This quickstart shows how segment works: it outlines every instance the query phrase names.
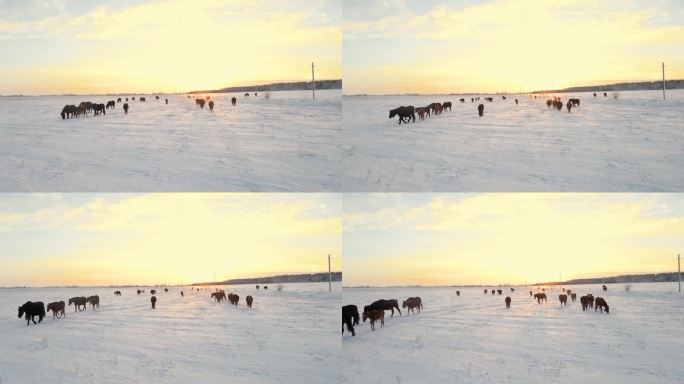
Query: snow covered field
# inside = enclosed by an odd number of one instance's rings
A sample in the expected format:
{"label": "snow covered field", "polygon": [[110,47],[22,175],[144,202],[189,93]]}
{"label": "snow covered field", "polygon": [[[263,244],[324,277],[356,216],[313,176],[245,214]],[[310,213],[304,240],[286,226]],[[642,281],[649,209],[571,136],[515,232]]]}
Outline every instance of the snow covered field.
{"label": "snow covered field", "polygon": [[[558,94],[564,101],[572,97],[581,98],[581,107],[569,113],[547,108],[544,95],[532,100],[526,95],[509,95],[506,101],[495,95],[493,103],[479,102],[485,105],[484,118],[477,117],[477,102],[471,104],[470,95],[398,96],[359,96],[343,97],[343,121],[344,140],[342,150],[344,191],[622,191],[682,191],[684,187],[684,90],[670,90],[667,101],[662,101],[662,93],[657,91],[619,92],[617,100],[611,96],[593,98],[592,93]],[[426,120],[399,126],[397,119],[388,120],[389,110],[402,105],[425,106],[432,102],[453,102],[453,111]],[[459,103],[459,98],[467,98],[466,104]],[[517,96],[520,104],[516,106],[514,100]]]}
{"label": "snow covered field", "polygon": [[[343,304],[357,304],[361,313],[363,306],[381,298],[404,300],[410,296],[421,296],[424,308],[421,314],[390,317],[390,311],[386,312],[385,327],[372,332],[368,322],[358,325],[355,336],[343,334],[343,382],[358,383],[589,383],[681,383],[684,376],[684,340],[681,333],[684,328],[684,297],[676,292],[676,283],[634,284],[628,293],[622,284],[608,285],[608,292],[601,292],[598,285],[566,286],[579,294],[576,302],[560,308],[558,298],[559,288],[547,289],[548,303],[537,304],[529,295],[530,288],[518,287],[514,293],[505,288],[502,296],[483,295],[483,288],[401,288],[343,289]],[[581,310],[579,296],[590,293],[605,298],[610,306],[610,315]],[[505,309],[504,299],[508,294],[512,299],[511,309]],[[456,296],[456,289],[461,291],[461,297]]]}
{"label": "snow covered field", "polygon": [[[338,333],[341,289],[339,283],[334,284],[332,293],[328,293],[328,284],[283,284],[282,293],[276,290],[277,284],[270,285],[268,291],[258,290],[252,285],[225,286],[225,291],[240,294],[239,307],[211,302],[210,296],[211,288],[194,293],[184,288],[185,297],[180,296],[180,288],[172,287],[167,294],[157,287],[157,309],[151,310],[149,294],[137,296],[133,288],[122,288],[122,297],[113,296],[114,288],[0,289],[0,384],[47,383],[326,383],[340,382],[340,341]],[[101,309],[74,313],[73,306],[67,310],[65,319],[53,320],[51,313],[41,324],[26,326],[26,320],[17,318],[17,307],[27,300],[48,302],[63,300],[67,302],[71,296],[99,294]],[[247,294],[254,296],[253,309],[247,309],[244,299]]]}
{"label": "snow covered field", "polygon": [[[103,96],[0,97],[0,191],[141,191],[338,191],[342,188],[339,180],[341,116],[341,92],[337,90],[323,90],[316,93],[317,100],[312,101],[310,91],[271,92],[268,100],[261,91],[257,97],[234,94],[210,94],[216,105],[213,112],[196,107],[194,97],[161,95],[158,101],[151,95],[145,95],[147,102],[129,101],[129,115],[125,117],[121,103],[104,116],[62,120],[59,115],[64,105],[88,101],[103,103],[118,97]],[[237,96],[237,106],[232,107],[229,100]],[[164,105],[164,98],[169,98],[169,105]]]}

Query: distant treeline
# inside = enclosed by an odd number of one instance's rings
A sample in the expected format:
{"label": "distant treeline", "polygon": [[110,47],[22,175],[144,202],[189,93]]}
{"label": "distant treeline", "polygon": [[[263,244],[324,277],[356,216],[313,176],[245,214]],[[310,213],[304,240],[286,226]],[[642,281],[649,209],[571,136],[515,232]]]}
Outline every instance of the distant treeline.
{"label": "distant treeline", "polygon": [[[261,85],[246,86],[228,87],[216,90],[194,91],[190,92],[191,94],[208,93],[218,93],[241,92],[256,92],[279,91],[306,90],[312,90],[312,82],[288,82],[286,83],[276,83]],[[317,90],[334,89],[342,89],[342,80],[318,80],[314,82]]]}
{"label": "distant treeline", "polygon": [[[620,91],[652,90],[662,90],[662,81],[654,81],[652,82],[614,83],[616,84],[584,86],[572,87],[559,90],[545,90],[532,92],[536,94],[541,93],[559,93],[582,92],[597,92]],[[666,80],[665,85],[666,89],[684,89],[684,80]]]}
{"label": "distant treeline", "polygon": [[676,271],[671,273],[644,274],[622,275],[617,276],[577,279],[569,280],[561,283],[557,282],[551,282],[536,284],[534,285],[548,285],[571,284],[597,284],[620,283],[636,283],[659,282],[675,282],[679,280],[679,275]]}
{"label": "distant treeline", "polygon": [[[327,282],[329,277],[327,272],[322,273],[304,274],[280,275],[274,276],[253,278],[231,279],[213,283],[214,282],[206,282],[191,284],[196,286],[219,285],[255,284],[293,283],[304,283]],[[331,272],[332,281],[342,281],[342,272]]]}

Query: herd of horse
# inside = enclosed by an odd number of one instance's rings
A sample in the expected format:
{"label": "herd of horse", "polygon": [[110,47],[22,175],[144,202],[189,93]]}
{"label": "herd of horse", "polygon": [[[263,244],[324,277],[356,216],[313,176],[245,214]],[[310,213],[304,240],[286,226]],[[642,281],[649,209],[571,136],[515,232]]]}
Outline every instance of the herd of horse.
{"label": "herd of horse", "polygon": [[[129,101],[129,97],[125,97],[125,103],[120,97],[115,100],[109,100],[106,104],[89,102],[91,101],[81,102],[78,106],[72,105],[65,105],[59,115],[64,119],[68,119],[86,116],[91,113],[95,116],[106,115],[106,109],[115,109],[117,103],[121,103],[124,102],[123,107],[124,112],[127,116],[130,107],[128,103]],[[206,103],[208,105],[210,110],[213,111],[215,101],[211,100],[209,95],[204,98],[199,98],[195,99],[196,105],[203,109]],[[232,106],[236,106],[237,99],[232,96],[231,101]],[[146,102],[146,97],[139,97],[138,102]],[[160,100],[160,98],[157,94],[154,99]],[[136,97],[131,97],[131,101],[135,101]],[[168,104],[168,98],[165,99],[165,104]],[[190,94],[186,97],[190,98]],[[249,94],[244,95],[249,97]]]}
{"label": "herd of horse", "polygon": [[[416,122],[416,114],[418,114],[419,119],[423,120],[432,115],[438,115],[447,110],[451,110],[452,103],[449,101],[442,103],[432,103],[425,107],[403,106],[390,110],[389,117],[391,119],[398,115],[399,119],[399,124],[412,122]],[[559,111],[565,107],[569,114],[573,108],[580,108],[580,99],[576,98],[569,98],[567,103],[563,103],[560,97],[554,97],[545,101],[548,108],[553,107]],[[479,117],[483,117],[485,108],[484,104],[478,104],[477,108]],[[484,102],[494,102],[494,97],[484,97]],[[471,97],[471,103],[475,103],[476,101],[480,101],[480,97]],[[465,97],[458,100],[462,103],[466,102]],[[520,103],[516,97],[514,100],[516,105]],[[507,96],[503,95],[501,100],[507,100]],[[597,97],[597,93],[593,93],[593,97]],[[607,93],[604,92],[604,97],[607,97]],[[534,99],[538,98],[535,94]]]}
{"label": "herd of horse", "polygon": [[[380,299],[368,305],[364,306],[363,312],[360,317],[357,305],[346,305],[342,307],[342,334],[344,334],[345,326],[350,333],[355,336],[354,324],[358,326],[361,318],[365,324],[366,320],[370,320],[370,329],[374,331],[376,322],[380,321],[380,328],[384,327],[385,311],[391,311],[391,317],[393,317],[395,308],[401,315],[397,299]],[[609,306],[604,298],[598,297],[594,298],[593,294],[588,294],[580,298],[583,312],[590,308],[609,314]],[[421,297],[410,297],[402,302],[402,308],[406,309],[406,314],[417,311],[419,315],[423,307]],[[562,288],[563,294],[559,295],[560,306],[567,305],[568,295],[574,303],[577,295],[569,289]],[[547,302],[547,296],[544,288],[537,288],[543,292],[534,293],[529,291],[530,296],[539,303]],[[488,293],[502,295],[503,289],[483,289],[486,296]],[[508,296],[503,300],[507,309],[511,308],[512,298]],[[603,284],[602,290],[607,292],[607,287]],[[515,292],[515,288],[510,288],[511,292]],[[460,296],[460,291],[457,291],[457,296]]]}

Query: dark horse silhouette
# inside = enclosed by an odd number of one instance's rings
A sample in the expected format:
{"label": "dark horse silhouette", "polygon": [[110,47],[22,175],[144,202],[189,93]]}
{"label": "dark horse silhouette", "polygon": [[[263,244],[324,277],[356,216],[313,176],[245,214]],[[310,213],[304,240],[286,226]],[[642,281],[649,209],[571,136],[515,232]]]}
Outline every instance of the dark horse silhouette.
{"label": "dark horse silhouette", "polygon": [[60,318],[64,316],[65,316],[65,305],[64,301],[60,301],[58,302],[53,302],[48,304],[47,307],[47,312],[52,311],[53,313],[53,318]]}
{"label": "dark horse silhouette", "polygon": [[196,99],[195,102],[196,100],[196,105],[202,108],[203,109],[205,104],[205,100],[203,99]]}
{"label": "dark horse silhouette", "polygon": [[390,110],[389,115],[390,120],[395,116],[399,116],[399,124],[403,123],[401,122],[408,123],[412,119],[414,123],[416,119],[415,114],[415,108],[412,106],[400,106],[400,107]]}
{"label": "dark horse silhouette", "polygon": [[127,115],[129,107],[128,103],[124,103],[123,108],[125,112],[126,116]]}
{"label": "dark horse silhouette", "polygon": [[234,96],[233,98],[232,96],[231,101],[232,106],[235,106],[236,104],[236,100],[237,100]]}
{"label": "dark horse silhouette", "polygon": [[507,296],[505,299],[506,308],[510,308],[511,300],[510,296]]}
{"label": "dark horse silhouette", "polygon": [[225,301],[226,301],[226,296],[224,291],[220,291],[218,292],[213,292],[211,295],[212,299],[213,299],[220,303],[222,300]]}
{"label": "dark horse silhouette", "polygon": [[87,298],[87,302],[91,304],[91,308],[94,310],[96,305],[97,306],[99,310],[99,297],[98,295],[94,295]]}
{"label": "dark horse silhouette", "polygon": [[567,295],[565,294],[560,294],[559,296],[559,300],[561,305],[566,305],[567,307]]}
{"label": "dark horse silhouette", "polygon": [[356,305],[347,305],[342,307],[342,334],[344,334],[344,325],[346,325],[348,332],[352,332],[352,336],[355,336],[355,333],[353,325],[358,325],[360,317],[359,314],[358,309]]}
{"label": "dark horse silhouette", "polygon": [[604,299],[600,297],[596,297],[595,302],[595,311],[598,309],[600,309],[602,313],[605,308],[606,313],[609,314],[609,307],[607,303]]}
{"label": "dark horse silhouette", "polygon": [[118,296],[121,296],[121,291],[115,291],[114,294]]}
{"label": "dark horse silhouette", "polygon": [[232,304],[236,306],[238,305],[239,301],[239,297],[237,294],[229,293],[228,296],[228,301]]}
{"label": "dark horse silhouette", "polygon": [[209,101],[208,105],[210,109],[210,111],[213,111],[214,103],[213,101]]}
{"label": "dark horse silhouette", "polygon": [[105,108],[107,109],[111,108],[115,108],[116,102],[113,100],[109,100],[111,101],[108,101]]}
{"label": "dark horse silhouette", "polygon": [[245,298],[248,308],[252,308],[253,298],[251,295],[249,295]]}
{"label": "dark horse silhouette", "polygon": [[547,297],[545,293],[538,293],[534,295],[534,297],[538,302],[539,303],[543,302],[541,301],[547,302]]}
{"label": "dark horse silhouette", "polygon": [[394,309],[396,309],[401,317],[401,312],[398,305],[398,301],[394,299],[381,299],[369,304],[371,305],[364,306],[364,313],[373,310],[391,310],[391,317],[393,317]]}
{"label": "dark horse silhouette", "polygon": [[73,297],[69,299],[68,305],[72,305],[72,303],[73,303],[75,307],[75,311],[81,311],[80,307],[82,306],[84,311],[87,307],[87,298],[85,297]]}
{"label": "dark horse silhouette", "polygon": [[29,326],[31,321],[35,324],[37,324],[34,319],[35,316],[39,316],[39,321],[37,322],[42,322],[42,320],[45,316],[46,313],[44,303],[42,302],[34,302],[28,301],[23,305],[18,308],[18,319],[25,315],[27,322],[27,326]]}
{"label": "dark horse silhouette", "polygon": [[156,294],[156,290],[152,289],[151,291],[150,289],[150,294],[156,295],[154,294]]}
{"label": "dark horse silhouette", "polygon": [[157,302],[156,296],[152,296],[151,299],[151,303],[152,309],[155,309],[156,307],[156,300]]}
{"label": "dark horse silhouette", "polygon": [[101,114],[106,115],[105,108],[105,104],[99,103],[101,104],[92,104],[92,108],[94,112],[94,115],[99,115]]}
{"label": "dark horse silhouette", "polygon": [[[450,111],[452,107],[452,103],[450,102],[444,102],[442,105],[443,110],[446,111],[448,109]],[[464,99],[460,99],[462,103],[463,101],[464,103]]]}
{"label": "dark horse silhouette", "polygon": [[576,293],[573,292],[573,294],[572,292],[570,296],[573,303],[574,302],[576,301]]}
{"label": "dark horse silhouette", "polygon": [[402,302],[402,308],[408,308],[407,313],[413,312],[415,315],[415,309],[419,309],[418,310],[419,315],[422,308],[422,301],[420,297],[410,297],[406,300]]}
{"label": "dark horse silhouette", "polygon": [[479,104],[478,107],[478,112],[480,117],[482,117],[484,112],[484,106],[483,104]]}
{"label": "dark horse silhouette", "polygon": [[582,296],[581,298],[580,296],[580,301],[582,308],[583,312],[584,311],[588,308],[589,304],[589,300],[587,296]]}
{"label": "dark horse silhouette", "polygon": [[62,118],[63,119],[67,119],[71,117],[77,117],[78,115],[78,108],[74,105],[66,105],[60,114]]}

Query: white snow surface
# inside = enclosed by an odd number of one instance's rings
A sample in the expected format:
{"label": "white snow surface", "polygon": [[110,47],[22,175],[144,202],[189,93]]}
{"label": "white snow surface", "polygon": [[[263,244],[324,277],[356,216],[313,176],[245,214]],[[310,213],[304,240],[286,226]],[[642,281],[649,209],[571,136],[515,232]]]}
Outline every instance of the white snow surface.
{"label": "white snow surface", "polygon": [[[682,383],[684,376],[684,298],[677,291],[677,283],[634,284],[628,293],[622,284],[609,284],[607,292],[602,292],[599,285],[566,286],[578,294],[577,301],[564,307],[559,306],[560,287],[547,288],[548,303],[539,304],[529,296],[530,287],[516,287],[515,293],[504,287],[503,295],[483,295],[483,288],[393,288],[343,289],[343,304],[355,304],[363,312],[363,307],[378,299],[399,299],[399,306],[409,296],[420,296],[423,302],[421,314],[408,314],[402,308],[402,316],[385,311],[385,328],[376,323],[376,331],[371,331],[369,321],[356,327],[356,337],[344,332],[342,360],[343,382],[356,383],[639,383]],[[610,307],[610,314],[581,310],[579,297],[588,293],[605,298]],[[512,298],[511,308],[506,310],[504,300],[507,295]]]}
{"label": "white snow surface", "polygon": [[[80,192],[99,191],[154,192],[167,191],[341,191],[340,170],[341,90],[322,90],[317,92],[315,102],[308,91],[271,92],[267,100],[265,91],[245,98],[242,94],[209,94],[216,104],[212,113],[195,105],[195,96],[177,95],[160,95],[160,100],[155,100],[154,95],[145,95],[147,102],[129,101],[129,114],[125,117],[121,103],[103,116],[62,120],[60,113],[64,105],[89,101],[103,103],[119,96],[72,96],[0,97],[0,191],[75,191]],[[237,105],[232,107],[229,99],[237,96]]]}
{"label": "white snow surface", "polygon": [[[471,95],[393,96],[343,96],[343,129],[342,166],[345,191],[431,192],[546,191],[620,191],[683,191],[684,184],[684,90],[670,90],[664,102],[660,91],[640,91],[620,92],[594,98],[591,93],[558,94],[566,103],[569,98],[580,98],[581,106],[570,113],[547,108],[546,96],[508,95],[505,101],[498,95],[480,95],[482,100],[471,103]],[[453,102],[452,111],[414,123],[398,125],[398,119],[388,120],[389,110],[403,105],[426,106],[431,102]],[[485,105],[484,117],[478,117],[477,106],[480,102]],[[484,102],[484,96],[494,97],[494,103]]]}
{"label": "white snow surface", "polygon": [[[335,332],[339,323],[341,283],[333,284],[333,293],[328,293],[328,284],[311,283],[307,284],[284,284],[281,292],[277,292],[277,284],[269,285],[269,291],[256,290],[254,285],[223,286],[226,291],[241,295],[238,307],[211,301],[211,287],[196,293],[184,288],[185,297],[180,296],[180,288],[172,286],[167,294],[157,287],[157,309],[151,309],[149,293],[137,297],[134,288],[46,288],[0,289],[0,374],[0,384],[59,383],[331,383],[340,381],[339,357],[341,348],[339,334]],[[38,325],[26,326],[26,320],[17,318],[17,307],[27,301],[65,301],[74,296],[88,296],[95,294],[100,295],[101,309],[74,313],[73,305],[62,319],[53,319],[51,313]],[[253,309],[248,309],[244,301],[247,294],[254,296]],[[113,295],[114,290],[121,290],[123,295],[119,297]]]}

